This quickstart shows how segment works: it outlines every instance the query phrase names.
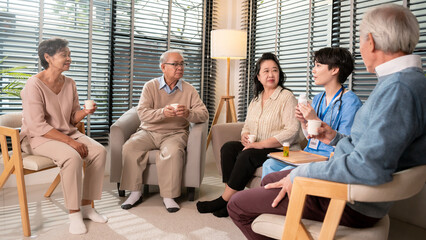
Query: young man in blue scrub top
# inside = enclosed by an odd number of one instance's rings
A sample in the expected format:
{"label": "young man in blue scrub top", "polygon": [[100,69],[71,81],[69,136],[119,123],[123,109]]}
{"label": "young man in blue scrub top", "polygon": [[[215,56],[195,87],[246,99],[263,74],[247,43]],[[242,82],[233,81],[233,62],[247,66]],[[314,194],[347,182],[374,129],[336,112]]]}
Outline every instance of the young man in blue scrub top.
{"label": "young man in blue scrub top", "polygon": [[[355,114],[362,104],[358,97],[352,91],[345,89],[342,85],[353,70],[354,66],[353,58],[350,52],[343,48],[335,47],[331,48],[327,47],[319,50],[314,53],[314,61],[315,65],[312,72],[315,84],[320,86],[324,86],[325,91],[315,96],[311,105],[307,105],[300,103],[296,107],[295,116],[300,121],[305,136],[307,136],[307,120],[320,120],[325,122],[335,130],[349,136]],[[310,139],[304,151],[329,157],[335,148],[316,139]],[[268,173],[295,168],[280,161],[273,159],[269,159],[263,163],[262,179]]]}

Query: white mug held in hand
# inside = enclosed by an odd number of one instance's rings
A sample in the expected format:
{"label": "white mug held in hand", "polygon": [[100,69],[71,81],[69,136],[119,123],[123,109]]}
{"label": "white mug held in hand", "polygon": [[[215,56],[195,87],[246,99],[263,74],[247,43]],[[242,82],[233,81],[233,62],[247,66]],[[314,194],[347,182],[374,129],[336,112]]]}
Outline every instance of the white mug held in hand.
{"label": "white mug held in hand", "polygon": [[308,125],[307,130],[309,135],[318,135],[318,128],[322,126],[321,125],[322,121],[318,120],[308,120]]}
{"label": "white mug held in hand", "polygon": [[169,105],[173,107],[176,112],[177,109],[179,104],[177,103],[173,103],[175,104],[171,104]]}
{"label": "white mug held in hand", "polygon": [[85,108],[89,110],[93,109],[94,107],[94,101],[92,100],[85,100]]}
{"label": "white mug held in hand", "polygon": [[308,101],[307,97],[305,93],[301,93],[299,96],[298,101],[299,104],[303,104],[307,106],[308,105]]}
{"label": "white mug held in hand", "polygon": [[249,143],[254,143],[256,139],[256,135],[250,134],[249,136],[248,134],[248,139]]}

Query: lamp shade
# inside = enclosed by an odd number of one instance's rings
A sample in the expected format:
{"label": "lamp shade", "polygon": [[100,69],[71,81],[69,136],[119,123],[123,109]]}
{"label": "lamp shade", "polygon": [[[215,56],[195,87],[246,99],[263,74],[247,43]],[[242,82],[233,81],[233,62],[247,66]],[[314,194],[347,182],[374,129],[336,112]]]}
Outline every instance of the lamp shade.
{"label": "lamp shade", "polygon": [[246,31],[241,30],[225,29],[220,29],[211,31],[211,58],[218,59],[228,59],[226,58],[235,59],[245,59],[247,54],[246,46],[247,44],[247,35]]}

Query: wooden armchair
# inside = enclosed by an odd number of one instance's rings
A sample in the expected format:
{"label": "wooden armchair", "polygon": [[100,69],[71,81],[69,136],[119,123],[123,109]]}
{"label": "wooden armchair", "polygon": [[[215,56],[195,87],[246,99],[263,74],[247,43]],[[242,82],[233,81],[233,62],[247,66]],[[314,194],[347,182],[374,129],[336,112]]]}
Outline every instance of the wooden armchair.
{"label": "wooden armchair", "polygon": [[[383,239],[387,239],[389,228],[389,218],[387,215],[374,226],[370,228],[358,229],[341,226],[338,225],[346,203],[355,201],[364,202],[385,202],[396,201],[408,198],[420,192],[425,184],[426,178],[426,164],[395,173],[392,181],[378,186],[372,186],[345,184],[321,180],[298,177],[294,179],[293,187],[287,212],[287,216],[276,215],[272,214],[263,214],[256,218],[252,225],[253,232],[273,238],[290,240],[295,239]],[[301,219],[303,209],[307,195],[317,196],[331,198],[331,200],[323,223],[309,220]]]}
{"label": "wooden armchair", "polygon": [[[52,159],[42,156],[33,155],[21,152],[21,148],[19,130],[22,124],[22,113],[11,113],[0,116],[0,140],[2,156],[0,158],[3,159],[4,165],[4,169],[0,176],[0,188],[2,188],[12,173],[16,175],[20,209],[21,209],[21,216],[24,236],[30,236],[31,232],[29,218],[25,183],[24,179],[24,175],[30,174],[50,169],[56,167]],[[60,182],[60,174],[58,174],[44,195],[44,196],[49,198]],[[80,132],[85,133],[84,127],[84,123],[80,122],[77,126]],[[10,140],[8,143],[8,137]]]}

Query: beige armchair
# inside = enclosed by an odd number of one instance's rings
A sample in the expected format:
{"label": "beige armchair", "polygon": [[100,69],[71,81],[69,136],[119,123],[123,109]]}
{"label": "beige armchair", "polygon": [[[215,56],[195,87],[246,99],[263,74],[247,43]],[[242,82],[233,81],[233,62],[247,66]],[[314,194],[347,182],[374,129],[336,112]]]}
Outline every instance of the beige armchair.
{"label": "beige armchair", "polygon": [[[377,240],[384,239],[388,239],[389,225],[389,216],[387,215],[383,218],[374,226],[370,228],[358,229],[341,226],[338,225],[344,208],[347,202],[359,201],[364,202],[384,202],[395,201],[410,198],[418,193],[424,188],[426,179],[426,165],[423,165],[395,173],[392,181],[388,183],[377,186],[356,185],[339,183],[315,179],[296,177],[294,181],[288,209],[287,216],[276,215],[272,214],[263,214],[256,218],[252,225],[253,232],[276,239],[284,239],[288,240],[297,239],[371,239]],[[309,220],[301,219],[305,199],[307,195],[326,197],[331,199],[330,204],[323,223]]]}
{"label": "beige armchair", "polygon": [[[241,140],[241,133],[244,123],[242,122],[235,123],[227,123],[217,124],[213,126],[211,130],[212,138],[212,146],[215,160],[217,168],[220,174],[222,174],[221,169],[221,161],[220,150],[223,145],[224,144],[229,141],[237,141]],[[260,186],[262,173],[262,167],[258,167],[253,177],[247,185],[248,188],[256,187]],[[303,149],[307,142],[305,140],[301,142],[301,149]]]}
{"label": "beige armchair", "polygon": [[[194,201],[195,195],[195,188],[200,187],[204,175],[205,159],[205,149],[207,134],[207,122],[204,123],[190,124],[190,129],[186,153],[186,160],[183,173],[182,186],[187,187],[188,197],[189,201]],[[122,165],[122,146],[137,129],[140,125],[140,121],[135,108],[131,108],[120,117],[110,128],[109,144],[110,148],[110,161],[111,165],[110,174],[110,182],[117,182],[117,188],[119,189],[121,177]],[[149,158],[147,166],[143,174],[143,182],[146,191],[148,185],[158,185],[158,179],[155,161],[158,150],[149,151]],[[119,190],[119,195],[124,196],[126,192]]]}

